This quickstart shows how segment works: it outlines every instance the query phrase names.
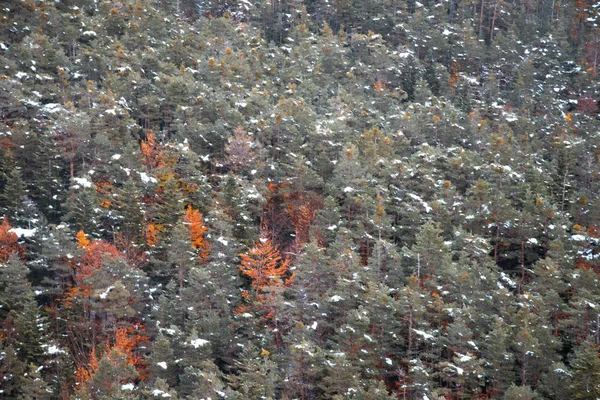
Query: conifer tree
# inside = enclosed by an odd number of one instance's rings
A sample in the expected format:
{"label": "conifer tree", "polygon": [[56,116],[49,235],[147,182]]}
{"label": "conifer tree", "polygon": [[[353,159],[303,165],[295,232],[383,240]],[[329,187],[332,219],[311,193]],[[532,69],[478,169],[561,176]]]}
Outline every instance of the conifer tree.
{"label": "conifer tree", "polygon": [[571,361],[572,380],[569,386],[571,390],[571,397],[574,399],[593,399],[600,395],[600,357],[598,353],[598,343],[592,338],[588,338],[574,351]]}

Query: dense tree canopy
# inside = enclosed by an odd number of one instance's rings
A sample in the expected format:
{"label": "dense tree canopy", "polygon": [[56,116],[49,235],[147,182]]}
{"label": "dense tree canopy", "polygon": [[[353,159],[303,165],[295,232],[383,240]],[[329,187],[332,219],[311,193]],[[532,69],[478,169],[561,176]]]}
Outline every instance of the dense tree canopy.
{"label": "dense tree canopy", "polygon": [[0,2],[0,389],[0,398],[15,399],[426,399],[597,399],[600,395],[600,180],[599,119],[600,3],[590,0],[547,1],[539,0],[422,0],[25,0]]}

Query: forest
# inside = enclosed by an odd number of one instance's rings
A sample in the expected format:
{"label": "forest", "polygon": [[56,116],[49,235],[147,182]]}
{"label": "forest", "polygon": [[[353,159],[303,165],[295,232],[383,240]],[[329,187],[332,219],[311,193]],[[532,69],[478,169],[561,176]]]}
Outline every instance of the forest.
{"label": "forest", "polygon": [[0,399],[81,400],[187,399],[526,400],[600,399],[600,82],[600,1],[581,0],[0,0]]}

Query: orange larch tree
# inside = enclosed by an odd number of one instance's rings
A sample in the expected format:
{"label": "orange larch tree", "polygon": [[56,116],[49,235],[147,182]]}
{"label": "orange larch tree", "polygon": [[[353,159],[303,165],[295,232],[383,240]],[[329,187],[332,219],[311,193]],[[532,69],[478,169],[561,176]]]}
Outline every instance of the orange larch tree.
{"label": "orange larch tree", "polygon": [[145,163],[149,170],[151,170],[154,168],[160,168],[163,164],[162,157],[163,159],[163,153],[160,149],[159,145],[156,143],[154,135],[152,133],[148,133],[146,140],[141,142],[141,151],[144,157]]}
{"label": "orange larch tree", "polygon": [[184,219],[184,220],[188,227],[193,248],[197,250],[203,262],[206,262],[209,252],[209,244],[205,237],[207,229],[206,225],[203,222],[203,215],[198,210],[194,210],[191,206],[188,206]]}
{"label": "orange larch tree", "polygon": [[76,234],[76,238],[78,245],[78,247],[83,248],[87,247],[90,243],[89,238],[88,240],[83,230],[81,230]]}
{"label": "orange larch tree", "polygon": [[[118,328],[115,333],[112,344],[107,342],[101,358],[105,357],[116,367],[120,367],[118,358],[124,357],[127,364],[135,368],[138,374],[138,379],[145,380],[144,372],[146,365],[142,357],[136,353],[140,345],[148,340],[143,333],[143,328],[139,325],[135,325],[127,328]],[[85,365],[79,366],[76,371],[76,390],[81,393],[90,390],[89,384],[100,367],[95,347],[93,347],[89,356],[89,362]]]}
{"label": "orange larch tree", "polygon": [[289,260],[283,260],[279,250],[275,247],[270,239],[266,238],[261,238],[247,254],[240,254],[241,262],[240,268],[241,272],[252,280],[252,285],[258,292],[262,292],[267,286],[279,286],[283,284],[282,279],[288,270]]}
{"label": "orange larch tree", "polygon": [[145,240],[146,242],[149,246],[153,246],[157,244],[157,239],[156,235],[157,231],[156,226],[152,223],[148,223],[144,231]]}

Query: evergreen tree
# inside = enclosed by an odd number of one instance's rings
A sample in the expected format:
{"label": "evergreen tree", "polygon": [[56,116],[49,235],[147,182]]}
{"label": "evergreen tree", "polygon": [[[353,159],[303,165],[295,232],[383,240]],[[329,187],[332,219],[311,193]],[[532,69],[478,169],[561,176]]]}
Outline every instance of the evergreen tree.
{"label": "evergreen tree", "polygon": [[588,338],[577,348],[573,354],[571,361],[572,378],[569,386],[571,390],[571,397],[575,399],[592,399],[598,396],[600,392],[600,358],[598,354],[598,345],[592,338]]}

